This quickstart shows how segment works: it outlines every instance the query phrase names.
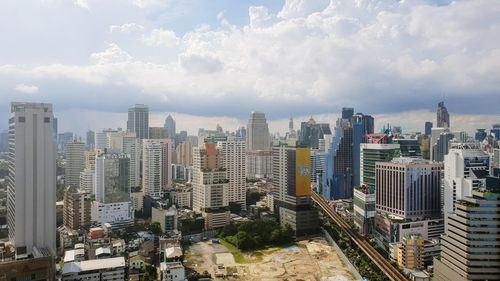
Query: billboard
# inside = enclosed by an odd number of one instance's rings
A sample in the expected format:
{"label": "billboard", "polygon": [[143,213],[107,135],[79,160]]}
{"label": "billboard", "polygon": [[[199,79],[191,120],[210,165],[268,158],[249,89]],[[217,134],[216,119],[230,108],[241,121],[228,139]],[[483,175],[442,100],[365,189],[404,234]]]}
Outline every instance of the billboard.
{"label": "billboard", "polygon": [[311,196],[311,163],[310,148],[296,148],[296,197],[307,196]]}

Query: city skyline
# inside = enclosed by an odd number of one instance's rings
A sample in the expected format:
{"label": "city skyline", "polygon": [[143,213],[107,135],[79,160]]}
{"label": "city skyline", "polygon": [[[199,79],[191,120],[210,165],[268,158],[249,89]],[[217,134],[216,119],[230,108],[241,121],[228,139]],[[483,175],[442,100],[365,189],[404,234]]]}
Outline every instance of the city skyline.
{"label": "city skyline", "polygon": [[[62,132],[74,127],[97,130],[101,128],[102,120],[109,120],[109,127],[124,127],[122,112],[137,102],[149,105],[152,116],[152,125],[161,126],[169,112],[178,123],[178,130],[192,128],[194,124],[220,123],[224,129],[237,128],[252,110],[265,112],[272,131],[286,131],[286,125],[272,125],[273,121],[287,120],[289,116],[302,117],[337,113],[345,106],[355,107],[358,112],[372,115],[384,125],[380,116],[406,117],[407,124],[399,124],[411,131],[421,127],[412,116],[425,114],[428,121],[438,102],[444,100],[452,117],[475,124],[465,130],[471,132],[473,128],[490,126],[499,116],[494,105],[500,100],[498,92],[500,81],[494,70],[498,68],[498,12],[500,8],[497,1],[410,1],[396,2],[391,0],[377,1],[297,1],[212,1],[183,2],[142,0],[118,1],[112,4],[90,0],[68,1],[45,0],[33,3],[26,1],[5,2],[0,14],[5,43],[0,49],[4,55],[0,60],[0,118],[8,118],[8,100],[41,101],[54,104]],[[23,24],[16,15],[22,10],[32,25]],[[10,26],[19,27],[17,32],[10,32]],[[42,20],[47,17],[54,18],[50,23]]]}

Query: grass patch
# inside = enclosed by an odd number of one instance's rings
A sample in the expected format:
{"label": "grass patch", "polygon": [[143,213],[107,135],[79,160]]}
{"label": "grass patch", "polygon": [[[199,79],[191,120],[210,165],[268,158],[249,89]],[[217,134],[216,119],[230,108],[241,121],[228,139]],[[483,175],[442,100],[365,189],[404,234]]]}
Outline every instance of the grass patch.
{"label": "grass patch", "polygon": [[254,263],[262,261],[262,256],[263,254],[258,251],[254,252],[250,251],[246,252],[242,252],[242,251],[232,244],[222,239],[220,239],[220,244],[227,248],[232,254],[235,260],[235,262],[242,264],[249,263]]}

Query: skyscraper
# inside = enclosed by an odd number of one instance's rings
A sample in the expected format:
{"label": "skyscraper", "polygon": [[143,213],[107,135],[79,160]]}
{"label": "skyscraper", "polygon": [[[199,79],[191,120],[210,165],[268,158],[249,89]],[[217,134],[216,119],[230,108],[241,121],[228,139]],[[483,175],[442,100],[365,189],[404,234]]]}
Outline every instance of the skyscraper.
{"label": "skyscraper", "polygon": [[66,154],[65,177],[65,186],[72,186],[78,188],[80,187],[80,172],[84,171],[85,165],[85,144],[81,142],[72,142],[66,144]]}
{"label": "skyscraper", "polygon": [[375,166],[376,162],[388,162],[401,155],[400,146],[399,144],[388,144],[368,143],[364,143],[360,145],[361,149],[360,158],[360,172],[361,176],[360,183],[362,185],[367,185],[371,190],[375,190]]}
{"label": "skyscraper", "polygon": [[324,174],[322,187],[323,189],[323,196],[328,199],[331,200],[345,199],[352,198],[353,194],[353,129],[350,121],[345,119],[338,119],[336,124],[334,137],[331,143],[326,157]]}
{"label": "skyscraper", "polygon": [[290,225],[295,231],[296,236],[301,236],[307,234],[315,233],[318,228],[318,214],[316,209],[312,207],[311,194],[311,149],[307,147],[297,147],[285,145],[274,146],[272,151],[273,167],[273,188],[279,192],[274,198],[274,213],[279,216],[280,225]]}
{"label": "skyscraper", "polygon": [[353,182],[353,186],[356,186],[360,184],[360,149],[360,144],[367,142],[367,137],[369,134],[373,134],[374,128],[374,118],[369,115],[365,115],[361,113],[356,113],[358,114],[352,115],[350,120],[352,128],[352,154],[353,152],[352,160]]}
{"label": "skyscraper", "polygon": [[127,130],[131,131],[136,133],[136,137],[140,139],[145,139],[149,138],[149,109],[147,105],[140,104],[136,104],[136,105],[128,109],[128,113]]}
{"label": "skyscraper", "polygon": [[167,129],[162,127],[149,127],[149,139],[163,139],[168,138]]}
{"label": "skyscraper", "polygon": [[87,149],[91,150],[95,148],[95,132],[91,130],[88,130],[86,134],[86,145]]}
{"label": "skyscraper", "polygon": [[450,132],[448,128],[437,127],[439,128],[431,128],[430,153],[430,159],[434,161],[444,161],[444,156],[448,153],[450,142],[454,137],[454,134]]}
{"label": "skyscraper", "polygon": [[323,139],[324,135],[331,135],[330,125],[326,123],[316,123],[314,119],[311,117],[308,122],[301,122],[301,128],[299,137],[299,141],[301,145],[313,148],[318,150],[319,144],[319,139]]}
{"label": "skyscraper", "polygon": [[443,163],[436,163],[421,159],[409,158],[395,158],[390,162],[377,162],[376,165],[375,177],[376,181],[375,187],[376,201],[376,211],[391,216],[395,216],[404,219],[433,218],[438,218],[441,214],[440,192],[441,186],[441,176],[443,167]]}
{"label": "skyscraper", "polygon": [[449,114],[446,107],[444,106],[444,102],[442,101],[438,103],[437,116],[437,127],[444,128],[449,128],[450,126],[450,119]]}
{"label": "skyscraper", "polygon": [[175,139],[176,135],[176,123],[172,116],[170,115],[168,115],[166,119],[164,124],[164,128],[166,129],[167,138],[174,139]]}
{"label": "skyscraper", "polygon": [[94,192],[96,200],[92,202],[91,211],[91,219],[99,224],[109,223],[115,229],[123,228],[132,224],[134,215],[131,201],[130,176],[130,159],[128,155],[124,154],[104,154],[96,157],[95,177]]}
{"label": "skyscraper", "polygon": [[351,118],[354,114],[354,108],[350,107],[346,107],[342,108],[342,119],[350,120]]}
{"label": "skyscraper", "polygon": [[443,211],[446,217],[450,213],[455,211],[455,205],[458,200],[471,195],[473,189],[485,184],[486,177],[489,173],[490,165],[490,158],[489,154],[485,152],[478,147],[472,144],[460,144],[459,146],[451,148],[448,153],[444,158],[444,206]]}
{"label": "skyscraper", "polygon": [[56,244],[56,225],[55,218],[56,194],[55,190],[56,184],[56,159],[55,144],[53,138],[53,113],[51,104],[35,103],[26,103],[12,102],[11,107],[11,117],[9,121],[9,174],[7,180],[7,216],[10,240],[15,245],[17,254],[30,254],[34,246],[48,248],[55,254]]}
{"label": "skyscraper", "polygon": [[163,195],[164,189],[172,187],[172,177],[173,179],[171,166],[172,162],[172,157],[174,152],[173,141],[169,139],[158,139],[154,140],[143,140],[142,148],[143,150],[142,154],[143,158],[142,171],[142,184],[144,193],[152,197],[160,197]]}
{"label": "skyscraper", "polygon": [[96,201],[103,203],[109,203],[126,202],[130,201],[130,159],[128,155],[124,154],[104,154],[96,157],[95,178],[94,192]]}
{"label": "skyscraper", "polygon": [[500,273],[500,263],[498,259],[500,235],[500,219],[498,215],[500,211],[500,178],[487,177],[485,187],[475,187],[470,194],[457,201],[455,212],[446,219],[446,230],[441,240],[441,254],[439,259],[434,259],[434,280],[439,281],[493,280],[498,280]]}
{"label": "skyscraper", "polygon": [[216,143],[208,142],[203,145],[193,149],[193,210],[202,212],[205,222],[205,228],[210,229],[219,228],[229,224],[230,220],[229,203],[229,180],[227,176],[227,170],[224,168],[221,149],[216,147]]}
{"label": "skyscraper", "polygon": [[425,123],[425,135],[430,136],[431,134],[431,130],[433,127],[433,123],[428,121],[426,122]]}
{"label": "skyscraper", "polygon": [[185,166],[192,166],[192,149],[193,147],[190,142],[186,141],[181,142],[176,148],[177,157],[176,158],[178,164],[181,164]]}
{"label": "skyscraper", "polygon": [[269,150],[271,146],[271,140],[268,125],[264,113],[260,112],[252,112],[251,117],[248,121],[247,130],[247,142],[246,146],[248,151],[261,150]]}
{"label": "skyscraper", "polygon": [[246,200],[246,156],[245,158],[246,150],[246,145],[245,141],[229,141],[219,141],[217,144],[218,149],[222,152],[222,166],[226,169],[229,182],[228,190],[229,202],[233,202],[245,206]]}

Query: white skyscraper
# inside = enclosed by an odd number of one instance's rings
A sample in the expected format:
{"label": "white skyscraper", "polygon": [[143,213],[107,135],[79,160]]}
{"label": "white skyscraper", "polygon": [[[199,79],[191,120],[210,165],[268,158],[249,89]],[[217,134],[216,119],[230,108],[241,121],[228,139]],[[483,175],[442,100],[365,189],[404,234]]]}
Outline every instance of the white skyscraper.
{"label": "white skyscraper", "polygon": [[143,153],[142,180],[144,193],[153,197],[157,197],[162,195],[165,188],[171,187],[172,183],[172,172],[171,168],[172,160],[172,156],[174,152],[174,145],[172,140],[168,139],[148,139],[143,141],[142,147],[143,149]]}
{"label": "white skyscraper", "polygon": [[123,147],[122,152],[130,156],[130,183],[131,187],[140,187],[140,165],[142,149],[142,144],[141,140],[137,139],[134,133],[125,133],[123,136]]}
{"label": "white skyscraper", "polygon": [[456,202],[466,196],[472,196],[472,188],[476,188],[484,185],[486,181],[486,176],[489,175],[490,163],[489,165],[490,158],[489,154],[480,149],[473,144],[457,144],[450,149],[448,154],[444,158],[444,213],[446,217],[450,213],[455,211]]}
{"label": "white skyscraper", "polygon": [[260,112],[252,112],[251,117],[248,121],[247,130],[247,151],[262,150],[270,150],[271,142],[268,125],[264,113]]}
{"label": "white skyscraper", "polygon": [[7,181],[7,216],[10,240],[14,243],[18,254],[31,253],[34,246],[48,248],[54,253],[56,248],[56,216],[55,212],[56,198],[55,144],[53,138],[53,113],[51,104],[35,103],[23,103],[13,102],[11,106],[11,117],[9,123],[9,175]]}
{"label": "white skyscraper", "polygon": [[221,141],[216,145],[222,152],[222,166],[226,169],[229,182],[229,202],[233,202],[244,205],[246,201],[246,177],[245,173],[246,169],[246,145],[244,141]]}
{"label": "white skyscraper", "polygon": [[65,186],[72,186],[78,188],[80,187],[80,173],[84,170],[85,166],[85,143],[81,142],[72,142],[66,144],[66,154],[65,177]]}

